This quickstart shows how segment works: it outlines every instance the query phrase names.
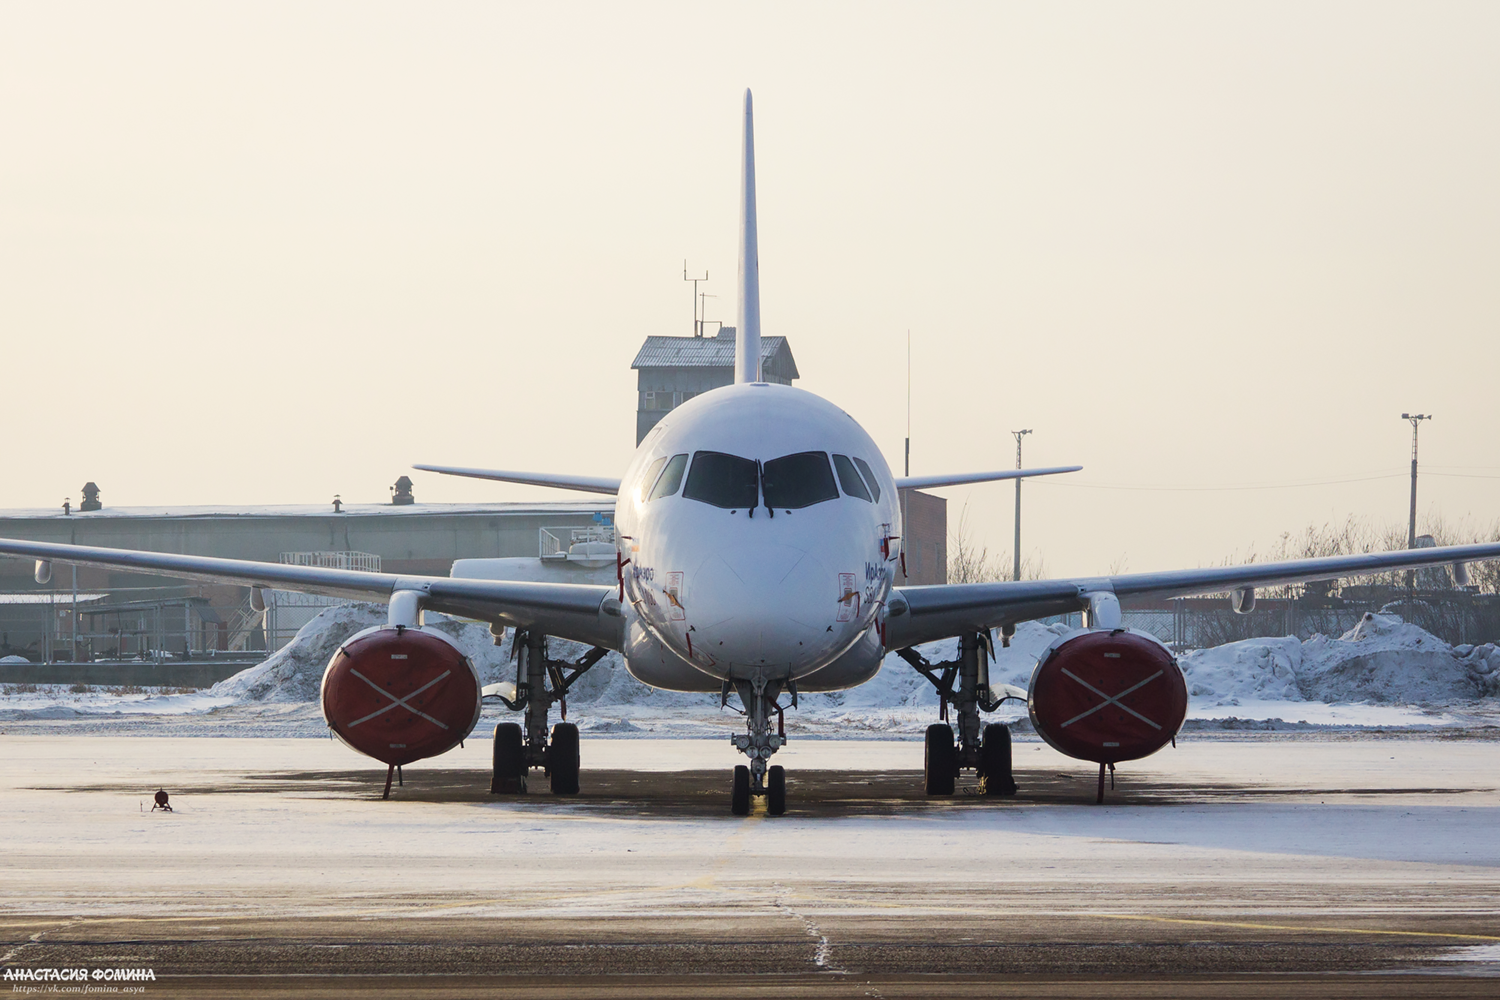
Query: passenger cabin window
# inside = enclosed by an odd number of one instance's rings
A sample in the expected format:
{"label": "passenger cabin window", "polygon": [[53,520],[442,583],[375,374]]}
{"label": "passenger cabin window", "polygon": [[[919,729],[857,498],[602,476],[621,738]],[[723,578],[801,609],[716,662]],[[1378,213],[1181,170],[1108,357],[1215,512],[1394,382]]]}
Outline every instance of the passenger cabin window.
{"label": "passenger cabin window", "polygon": [[880,501],[880,488],[877,480],[871,468],[863,459],[856,457],[853,460],[861,473],[876,503]]}
{"label": "passenger cabin window", "polygon": [[873,503],[870,493],[855,467],[847,456],[834,454],[833,461],[838,473],[839,480],[845,494]]}
{"label": "passenger cabin window", "polygon": [[679,454],[670,459],[647,500],[653,501],[661,497],[674,495],[681,484],[688,460],[688,454]]}
{"label": "passenger cabin window", "polygon": [[666,455],[654,460],[648,467],[642,476],[636,490],[636,497],[639,502],[656,481],[659,474],[666,461]]}
{"label": "passenger cabin window", "polygon": [[758,505],[758,486],[757,463],[753,460],[711,451],[699,451],[694,454],[684,493],[685,497],[727,509],[752,509]]}
{"label": "passenger cabin window", "polygon": [[763,487],[766,506],[770,508],[796,509],[838,498],[838,492],[828,461],[827,454],[822,452],[806,452],[786,456],[765,462],[763,468]]}

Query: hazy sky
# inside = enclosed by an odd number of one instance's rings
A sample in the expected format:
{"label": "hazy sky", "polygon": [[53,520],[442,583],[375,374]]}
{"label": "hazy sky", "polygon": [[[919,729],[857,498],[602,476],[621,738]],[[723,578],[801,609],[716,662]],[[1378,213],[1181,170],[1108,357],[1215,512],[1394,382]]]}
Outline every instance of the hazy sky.
{"label": "hazy sky", "polygon": [[[616,475],[634,444],[635,375],[627,367],[645,335],[690,333],[691,297],[681,266],[711,271],[709,316],[733,318],[740,99],[747,84],[756,95],[764,333],[790,336],[805,388],[829,397],[863,422],[898,469],[905,426],[906,334],[912,331],[912,473],[1007,467],[1015,460],[1010,428],[1028,427],[1027,464],[1084,463],[1071,483],[1028,486],[1025,542],[1060,573],[1198,565],[1328,518],[1405,519],[1410,432],[1402,410],[1435,412],[1423,442],[1423,508],[1491,523],[1500,515],[1500,280],[1500,6],[1492,3],[511,5],[290,3],[0,5],[0,323],[11,414],[0,507],[56,506],[94,479],[109,505],[377,501],[414,460]],[[1012,488],[993,485],[943,491],[993,548],[1009,548]],[[564,499],[565,493],[413,474],[419,500]],[[1311,482],[1325,485],[1249,490],[1199,488]]]}

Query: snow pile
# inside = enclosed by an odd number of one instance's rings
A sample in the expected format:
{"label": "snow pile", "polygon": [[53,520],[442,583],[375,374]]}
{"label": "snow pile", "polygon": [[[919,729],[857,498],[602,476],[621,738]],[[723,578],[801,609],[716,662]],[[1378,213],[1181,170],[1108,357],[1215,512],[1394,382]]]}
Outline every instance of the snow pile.
{"label": "snow pile", "polygon": [[1223,706],[1256,701],[1294,701],[1420,705],[1444,705],[1500,694],[1500,649],[1493,644],[1455,647],[1396,616],[1369,613],[1351,630],[1336,640],[1318,634],[1303,643],[1293,637],[1245,640],[1187,654],[1181,661],[1195,705]]}
{"label": "snow pile", "polygon": [[[1500,651],[1494,644],[1454,647],[1396,616],[1371,614],[1339,639],[1317,636],[1302,642],[1293,637],[1246,640],[1182,656],[1195,717],[1215,717],[1225,706],[1244,707],[1257,718],[1281,712],[1275,705],[1449,705],[1500,694]],[[216,685],[208,694],[233,704],[262,705],[316,702],[325,668],[341,642],[359,630],[385,621],[386,607],[378,604],[349,604],[328,609],[301,630],[295,640],[265,662]],[[635,723],[700,725],[720,716],[717,694],[669,692],[651,688],[630,677],[619,654],[611,652],[576,682],[568,697],[569,709],[587,731],[638,732]],[[937,714],[937,696],[929,682],[892,653],[869,683],[847,691],[801,694],[798,722],[844,730],[918,731]],[[514,679],[511,639],[496,647],[486,625],[427,614],[427,622],[452,637],[475,664],[483,683]],[[1067,627],[1023,622],[1008,648],[1000,648],[990,670],[992,685],[1010,684],[1025,689],[1041,652]],[[956,638],[923,646],[919,651],[933,663],[957,658]],[[548,647],[551,657],[574,661],[588,651],[585,645],[552,638]],[[1025,715],[1018,702],[1004,715]]]}
{"label": "snow pile", "polygon": [[262,663],[242,671],[214,685],[210,690],[210,695],[231,697],[236,703],[269,702],[305,702],[318,700],[322,676],[328,663],[343,641],[356,632],[386,620],[386,606],[360,602],[333,606],[323,611],[301,628],[293,640]]}
{"label": "snow pile", "polygon": [[1302,661],[1302,643],[1295,637],[1244,640],[1209,649],[1191,651],[1178,660],[1186,676],[1190,698],[1194,703],[1221,704],[1237,704],[1243,700],[1303,701],[1297,681],[1297,673]]}
{"label": "snow pile", "polygon": [[[352,603],[328,608],[302,628],[291,642],[264,662],[216,684],[208,694],[242,704],[313,702],[318,700],[323,672],[340,645],[357,631],[385,622],[387,610],[384,604]],[[596,713],[712,707],[717,704],[717,694],[671,692],[651,688],[630,676],[619,653],[610,652],[576,682],[568,694],[569,705]],[[799,701],[804,708],[829,710],[937,708],[936,694],[929,682],[892,653],[873,680],[850,691],[804,694]],[[453,638],[474,663],[483,683],[515,679],[511,645],[513,631],[502,646],[496,646],[486,625],[451,619],[429,612],[424,620]],[[1009,648],[999,648],[991,672],[992,684],[1009,683],[1025,688],[1038,656],[1066,627],[1022,623]],[[554,658],[576,660],[589,650],[585,644],[550,638],[547,652]],[[956,638],[921,647],[924,656],[935,662],[957,657]]]}
{"label": "snow pile", "polygon": [[[327,608],[301,629],[294,639],[264,662],[240,672],[213,686],[210,695],[229,698],[235,704],[309,703],[319,699],[323,674],[340,645],[356,632],[386,622],[388,610],[385,604],[355,602]],[[618,652],[609,654],[576,682],[569,694],[569,705],[648,706],[664,708],[705,704],[704,694],[689,695],[652,689],[630,677]],[[503,644],[497,647],[487,625],[427,612],[423,622],[451,637],[474,664],[483,684],[515,679],[511,645],[513,630]],[[551,657],[575,661],[589,649],[585,644],[550,638],[547,651]]]}
{"label": "snow pile", "polygon": [[[936,711],[938,703],[936,692],[930,683],[893,652],[887,655],[877,675],[864,685],[847,691],[803,695],[802,704],[807,707],[836,709],[903,708],[921,708]],[[1019,625],[1009,647],[997,647],[995,661],[989,665],[991,686],[1010,684],[1025,689],[1041,653],[1060,635],[1068,631],[1066,626],[1027,622]],[[928,660],[935,663],[958,658],[958,641],[955,637],[918,647],[918,651]]]}
{"label": "snow pile", "polygon": [[[230,698],[235,703],[293,703],[318,701],[324,671],[341,644],[360,630],[386,622],[389,608],[384,604],[357,602],[329,607],[305,625],[287,645],[260,664],[240,672],[213,686],[209,694]],[[484,684],[500,679],[509,649],[496,647],[486,625],[452,619],[429,611],[424,622],[451,637],[474,663]]]}

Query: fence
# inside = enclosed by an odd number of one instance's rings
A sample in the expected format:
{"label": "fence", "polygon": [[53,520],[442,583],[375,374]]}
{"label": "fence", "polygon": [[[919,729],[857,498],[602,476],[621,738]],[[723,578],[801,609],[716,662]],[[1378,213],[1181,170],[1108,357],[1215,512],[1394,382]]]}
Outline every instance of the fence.
{"label": "fence", "polygon": [[[1185,650],[1211,647],[1249,638],[1291,636],[1304,640],[1318,634],[1337,637],[1354,628],[1368,612],[1395,614],[1453,645],[1475,644],[1500,641],[1500,596],[1449,590],[1408,592],[1398,588],[1372,588],[1363,600],[1261,600],[1249,615],[1235,614],[1225,598],[1187,598],[1172,600],[1166,608],[1126,608],[1122,614],[1122,624],[1154,635],[1174,649]],[[1080,613],[1043,619],[1044,623],[1063,623],[1076,628],[1082,623]]]}

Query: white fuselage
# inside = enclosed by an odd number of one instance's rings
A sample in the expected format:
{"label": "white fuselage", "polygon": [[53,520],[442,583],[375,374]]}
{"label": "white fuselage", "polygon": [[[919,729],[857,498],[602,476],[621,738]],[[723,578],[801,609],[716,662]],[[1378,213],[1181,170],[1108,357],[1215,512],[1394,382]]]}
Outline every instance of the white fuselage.
{"label": "white fuselage", "polygon": [[623,479],[616,507],[617,542],[622,566],[626,632],[623,649],[630,673],[650,685],[669,689],[717,691],[725,680],[763,678],[795,681],[802,690],[839,689],[862,683],[877,672],[884,652],[881,634],[886,603],[900,555],[901,511],[894,479],[874,441],[849,414],[810,392],[777,384],[741,383],[704,393],[670,412],[642,441]]}

